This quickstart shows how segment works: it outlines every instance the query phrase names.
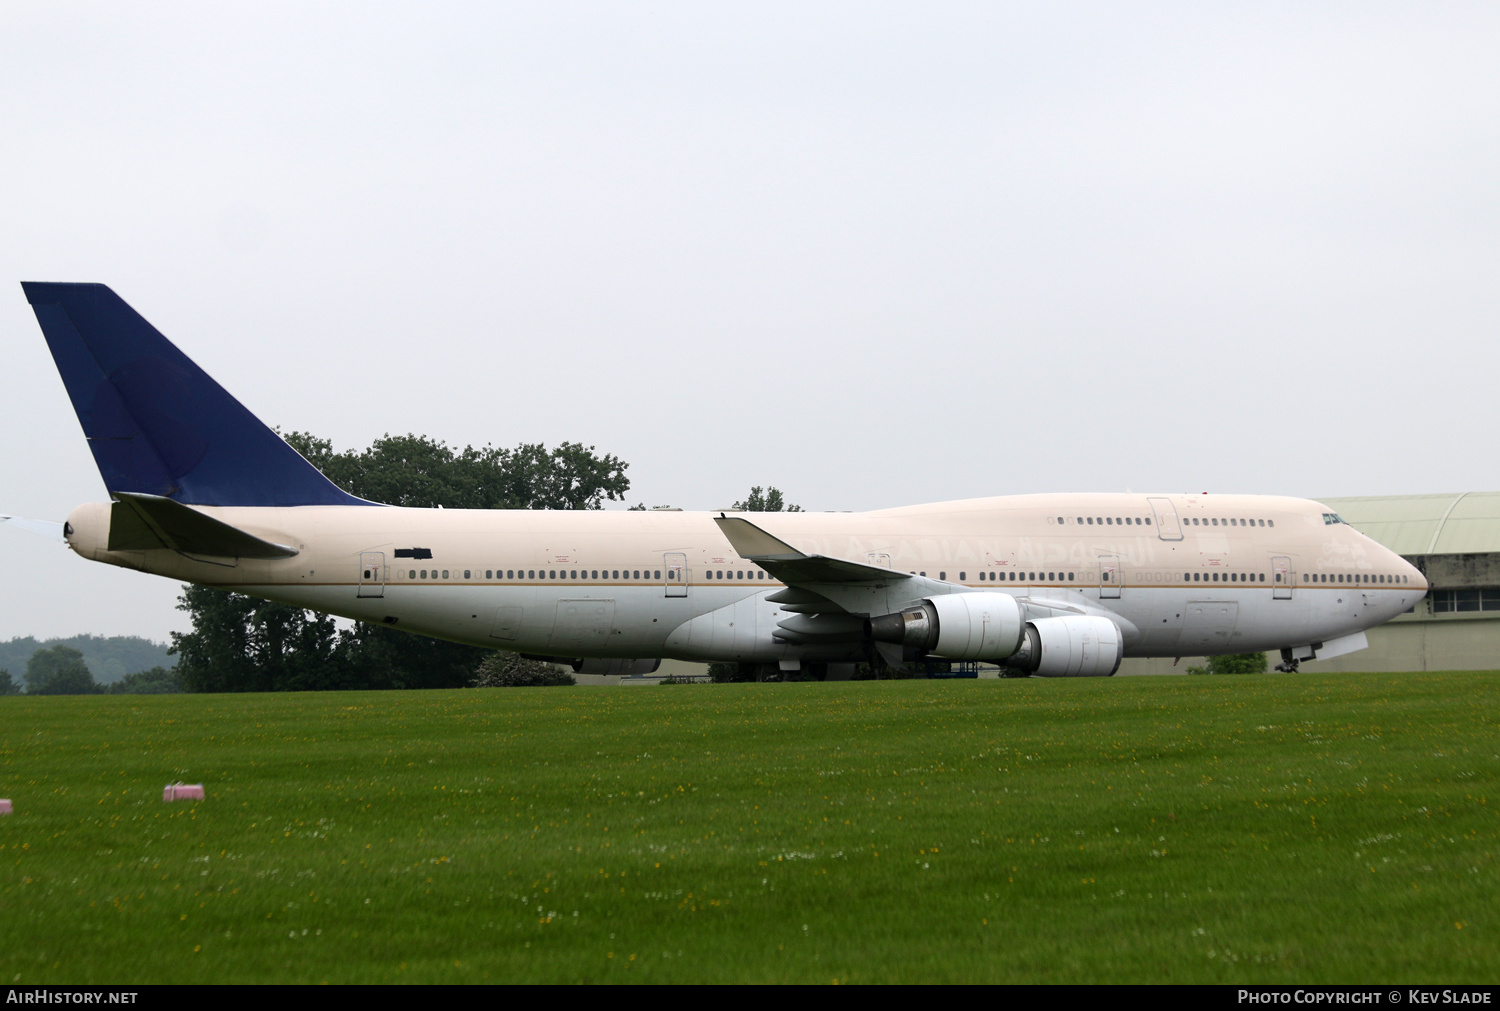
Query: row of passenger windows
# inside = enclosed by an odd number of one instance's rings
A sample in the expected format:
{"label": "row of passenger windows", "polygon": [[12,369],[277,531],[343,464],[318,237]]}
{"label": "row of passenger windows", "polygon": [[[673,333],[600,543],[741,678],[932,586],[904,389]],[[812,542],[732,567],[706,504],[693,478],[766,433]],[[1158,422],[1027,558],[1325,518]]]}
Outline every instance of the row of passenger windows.
{"label": "row of passenger windows", "polygon": [[[977,573],[977,581],[994,581],[1051,582],[1074,581],[1074,572],[1067,572],[1065,580],[1063,572],[1044,572],[996,571],[982,572]],[[967,581],[967,573],[960,571],[958,581],[963,582]],[[946,573],[940,573],[940,579],[946,580]]]}
{"label": "row of passenger windows", "polygon": [[[1183,525],[1254,527],[1274,527],[1274,520],[1250,518],[1187,517],[1183,521]],[[1153,526],[1152,519],[1148,517],[1089,517],[1079,516],[1075,518],[1076,525],[1136,525]],[[1066,517],[1058,516],[1056,520],[1059,525],[1068,522]]]}
{"label": "row of passenger windows", "polygon": [[[484,570],[483,579],[598,579],[602,578],[621,579],[662,579],[662,570]],[[446,580],[450,578],[450,570],[397,570],[397,577],[415,580],[440,579]],[[473,570],[462,570],[462,579],[475,578]],[[371,571],[366,569],[366,578],[372,578]]]}
{"label": "row of passenger windows", "polygon": [[[1139,525],[1152,526],[1152,520],[1148,517],[1091,517],[1077,516],[1075,524],[1082,525]],[[1068,520],[1060,515],[1057,519],[1057,524],[1065,524]]]}
{"label": "row of passenger windows", "polygon": [[[572,580],[583,579],[662,579],[662,570],[484,570],[484,579]],[[977,572],[977,581],[1042,582],[1075,582],[1075,572],[1025,572],[1010,570]],[[1303,573],[1303,583],[1333,583],[1406,584],[1409,577],[1380,574]],[[1265,573],[1198,573],[1184,573],[1184,582],[1265,582]],[[757,570],[705,570],[707,580],[767,580],[767,573]],[[397,577],[415,580],[450,579],[450,570],[398,570]],[[474,578],[473,570],[462,570],[464,580]],[[967,571],[959,571],[959,582],[968,582]],[[940,571],[938,579],[947,581],[947,573]],[[372,578],[372,573],[367,569],[366,578]]]}

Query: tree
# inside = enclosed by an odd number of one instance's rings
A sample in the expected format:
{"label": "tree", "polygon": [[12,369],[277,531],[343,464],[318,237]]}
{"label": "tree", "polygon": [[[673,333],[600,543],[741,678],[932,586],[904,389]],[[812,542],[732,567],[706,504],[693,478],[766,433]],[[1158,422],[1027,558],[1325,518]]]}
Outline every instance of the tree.
{"label": "tree", "polygon": [[481,662],[471,682],[472,687],[511,687],[576,685],[576,680],[572,675],[549,663],[529,659],[513,652],[493,652]]}
{"label": "tree", "polygon": [[111,694],[157,694],[178,693],[182,691],[181,678],[177,670],[158,666],[147,670],[125,675],[121,680],[107,686],[106,691]]}
{"label": "tree", "polygon": [[465,447],[461,452],[421,435],[385,436],[375,441],[368,450],[334,453],[330,442],[304,432],[287,433],[284,438],[333,482],[356,496],[396,506],[489,509],[600,509],[605,500],[620,501],[628,489],[627,465],[612,455],[596,456],[592,446],[565,442],[550,451],[543,444],[522,444],[513,449]]}
{"label": "tree", "polygon": [[26,676],[28,695],[65,695],[92,694],[100,691],[80,651],[63,645],[38,649],[28,661]]}
{"label": "tree", "polygon": [[15,682],[8,670],[0,670],[0,696],[19,694],[20,690],[20,685]]}
{"label": "tree", "polygon": [[802,506],[784,504],[783,493],[774,486],[764,491],[761,486],[753,486],[746,500],[733,503],[732,509],[750,512],[803,512]]}
{"label": "tree", "polygon": [[1205,667],[1190,666],[1186,671],[1190,674],[1251,674],[1266,673],[1268,664],[1266,653],[1255,653],[1212,656],[1207,658]]}

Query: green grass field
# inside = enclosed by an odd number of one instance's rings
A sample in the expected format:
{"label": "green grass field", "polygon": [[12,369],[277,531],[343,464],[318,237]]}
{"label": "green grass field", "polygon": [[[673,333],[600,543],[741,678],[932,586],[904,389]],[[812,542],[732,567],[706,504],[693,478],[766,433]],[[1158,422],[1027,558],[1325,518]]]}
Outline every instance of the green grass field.
{"label": "green grass field", "polygon": [[[17,810],[0,821],[0,983],[629,981],[1493,982],[1500,977],[1500,792],[1500,673],[1302,675],[1240,677],[881,682],[263,695],[0,698],[0,792]],[[164,783],[205,782],[206,802],[162,804]]]}

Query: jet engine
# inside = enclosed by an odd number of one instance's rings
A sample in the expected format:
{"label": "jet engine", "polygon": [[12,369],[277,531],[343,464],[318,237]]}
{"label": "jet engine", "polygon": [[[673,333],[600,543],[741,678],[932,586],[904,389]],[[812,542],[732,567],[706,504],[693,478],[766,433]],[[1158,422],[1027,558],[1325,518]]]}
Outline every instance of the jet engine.
{"label": "jet engine", "polygon": [[1007,657],[1016,651],[1022,642],[1025,620],[1021,605],[1009,594],[969,592],[932,597],[899,613],[873,617],[867,624],[868,634],[876,641],[908,646],[942,657],[971,660]]}
{"label": "jet engine", "polygon": [[1021,606],[1014,597],[1000,593],[962,593],[929,598],[901,612],[870,618],[865,628],[874,641],[912,647],[935,656],[966,660],[987,660],[1038,676],[1109,676],[1115,673],[1123,656],[1124,643],[1119,627],[1107,617],[1077,615],[1026,620]]}
{"label": "jet engine", "polygon": [[1094,616],[1066,616],[1038,619],[1028,623],[1019,648],[1004,661],[1007,666],[1041,676],[1062,677],[1110,676],[1117,671],[1123,656],[1124,642],[1118,626],[1107,618]]}

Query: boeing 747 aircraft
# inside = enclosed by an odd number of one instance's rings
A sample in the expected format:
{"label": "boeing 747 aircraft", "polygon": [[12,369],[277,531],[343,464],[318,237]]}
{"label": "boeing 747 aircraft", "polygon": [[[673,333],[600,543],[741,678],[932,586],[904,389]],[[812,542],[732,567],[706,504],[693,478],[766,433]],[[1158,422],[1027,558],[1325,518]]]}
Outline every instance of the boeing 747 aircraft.
{"label": "boeing 747 aircraft", "polygon": [[584,672],[650,671],[661,658],[765,664],[769,670],[819,669],[878,657],[897,667],[926,657],[997,662],[1022,675],[1108,676],[1128,657],[1204,655],[1280,650],[1283,668],[1364,647],[1364,630],[1411,608],[1428,589],[1418,570],[1311,500],[1251,495],[1054,494],[1007,496],[853,513],[785,513],[451,510],[397,508],[361,500],[336,487],[108,288],[97,284],[23,283],[112,500],[76,507],[63,529],[68,545],[85,558],[459,642],[566,660]]}

